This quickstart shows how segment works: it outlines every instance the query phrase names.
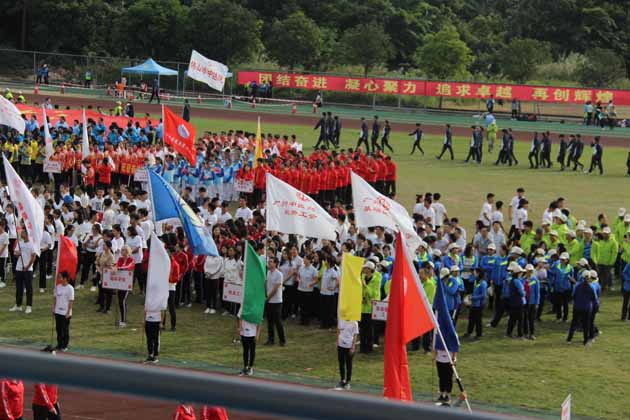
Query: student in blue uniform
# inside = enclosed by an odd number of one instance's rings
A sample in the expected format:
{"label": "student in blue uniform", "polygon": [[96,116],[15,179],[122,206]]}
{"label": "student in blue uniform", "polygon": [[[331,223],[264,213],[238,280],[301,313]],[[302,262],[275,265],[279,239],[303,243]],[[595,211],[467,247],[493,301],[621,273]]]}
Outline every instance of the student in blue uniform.
{"label": "student in blue uniform", "polygon": [[479,340],[482,336],[482,324],[483,309],[484,309],[487,297],[487,282],[484,277],[484,273],[480,268],[475,268],[472,276],[473,286],[471,300],[471,307],[469,313],[469,320],[466,333],[463,338],[469,337],[472,333],[474,328],[476,334],[474,340]]}
{"label": "student in blue uniform", "polygon": [[586,345],[590,344],[591,340],[590,336],[591,330],[591,323],[593,307],[596,301],[596,294],[590,284],[591,280],[590,275],[585,281],[576,286],[573,295],[573,315],[571,324],[567,338],[567,344],[571,344],[574,333],[578,327],[582,326],[583,332],[583,344]]}
{"label": "student in blue uniform", "polygon": [[512,274],[512,278],[507,288],[509,292],[509,311],[510,315],[506,332],[506,336],[513,339],[513,330],[516,325],[518,338],[523,338],[523,309],[526,302],[526,297],[522,278],[524,271],[517,262],[512,262],[510,265],[509,270]]}
{"label": "student in blue uniform", "polygon": [[625,266],[622,272],[622,291],[623,299],[621,315],[621,320],[626,321],[630,320],[630,273],[630,263],[625,265]]}
{"label": "student in blue uniform", "polygon": [[537,314],[538,306],[540,302],[540,283],[535,273],[536,273],[534,266],[531,264],[527,264],[525,268],[525,275],[524,280],[528,287],[529,293],[527,297],[527,304],[525,312],[525,321],[524,328],[526,339],[535,340],[535,323]]}
{"label": "student in blue uniform", "polygon": [[562,322],[567,322],[569,301],[572,288],[572,284],[574,281],[574,271],[569,262],[570,257],[568,253],[564,252],[560,255],[559,263],[552,269],[554,273],[553,280],[553,286],[556,297],[555,311],[557,323],[562,319]]}

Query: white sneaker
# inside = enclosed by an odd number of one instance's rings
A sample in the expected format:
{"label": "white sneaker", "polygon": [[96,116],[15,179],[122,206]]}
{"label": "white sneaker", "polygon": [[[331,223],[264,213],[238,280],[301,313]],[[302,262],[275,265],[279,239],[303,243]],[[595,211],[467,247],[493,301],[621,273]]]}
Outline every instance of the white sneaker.
{"label": "white sneaker", "polygon": [[32,307],[30,306],[26,306],[26,308],[25,313],[28,314],[32,313]]}
{"label": "white sneaker", "polygon": [[192,303],[188,303],[186,306],[185,304],[186,308],[192,308]]}
{"label": "white sneaker", "polygon": [[207,307],[203,313],[206,314],[210,314],[210,309],[208,308]]}
{"label": "white sneaker", "polygon": [[48,279],[51,279],[53,277],[51,276],[53,275],[50,274],[46,275],[47,280]]}
{"label": "white sneaker", "polygon": [[216,310],[214,309],[210,309],[209,313],[212,314],[216,314]]}
{"label": "white sneaker", "polygon": [[94,286],[93,286],[90,288],[90,292],[94,292],[98,289]]}
{"label": "white sneaker", "polygon": [[6,287],[6,283],[2,282],[0,282],[0,288],[2,288]]}
{"label": "white sneaker", "polygon": [[83,284],[79,284],[79,286],[78,284],[76,288],[77,290],[79,289],[83,289],[84,287],[84,285]]}
{"label": "white sneaker", "polygon": [[40,293],[45,293],[45,289],[41,288],[39,290]]}
{"label": "white sneaker", "polygon": [[20,306],[15,305],[8,310],[11,312],[20,312],[22,311],[22,307]]}
{"label": "white sneaker", "polygon": [[124,328],[126,327],[126,323],[124,322],[119,322],[119,328]]}

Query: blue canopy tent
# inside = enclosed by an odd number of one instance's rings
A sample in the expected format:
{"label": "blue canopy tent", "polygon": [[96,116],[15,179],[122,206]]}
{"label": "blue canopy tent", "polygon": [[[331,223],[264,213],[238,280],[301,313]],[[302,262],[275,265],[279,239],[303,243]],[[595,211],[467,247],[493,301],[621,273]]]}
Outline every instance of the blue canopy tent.
{"label": "blue canopy tent", "polygon": [[147,75],[158,76],[158,82],[161,76],[177,76],[177,86],[179,87],[179,71],[167,68],[160,65],[151,58],[148,58],[144,63],[131,67],[126,67],[121,70],[121,74],[127,73],[128,74],[138,74],[142,75],[147,74]]}

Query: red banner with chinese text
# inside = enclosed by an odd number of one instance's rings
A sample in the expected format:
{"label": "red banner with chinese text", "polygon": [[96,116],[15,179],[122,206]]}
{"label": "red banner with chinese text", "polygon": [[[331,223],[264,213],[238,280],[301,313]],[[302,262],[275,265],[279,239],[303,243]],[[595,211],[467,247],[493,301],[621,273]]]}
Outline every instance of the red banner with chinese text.
{"label": "red banner with chinese text", "polygon": [[575,88],[525,85],[470,83],[466,82],[449,82],[414,80],[374,78],[368,78],[275,72],[247,71],[240,71],[238,75],[238,84],[244,85],[253,81],[260,83],[271,80],[275,88],[295,88],[313,90],[366,93],[401,95],[438,96],[469,99],[480,98],[488,98],[492,95],[496,99],[502,99],[508,101],[515,99],[522,101],[533,102],[564,103],[582,104],[589,100],[595,102],[599,101],[603,103],[613,100],[616,105],[630,105],[630,91],[595,88]]}

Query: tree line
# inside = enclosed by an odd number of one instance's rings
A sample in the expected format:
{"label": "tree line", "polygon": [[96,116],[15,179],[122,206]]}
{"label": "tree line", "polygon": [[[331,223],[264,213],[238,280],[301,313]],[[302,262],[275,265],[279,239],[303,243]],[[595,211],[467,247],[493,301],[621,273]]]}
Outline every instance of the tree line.
{"label": "tree line", "polygon": [[291,70],[328,71],[355,68],[366,74],[386,71],[439,79],[476,79],[524,82],[536,77],[577,82],[587,85],[617,85],[630,75],[630,0],[316,0],[18,0],[0,0],[4,16],[0,31],[0,44],[4,47],[119,57],[153,57],[160,60],[187,61],[192,48],[233,68],[254,63],[268,63]]}

